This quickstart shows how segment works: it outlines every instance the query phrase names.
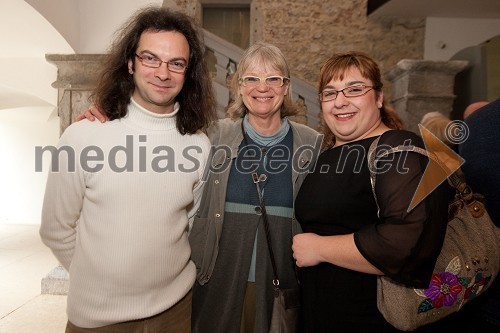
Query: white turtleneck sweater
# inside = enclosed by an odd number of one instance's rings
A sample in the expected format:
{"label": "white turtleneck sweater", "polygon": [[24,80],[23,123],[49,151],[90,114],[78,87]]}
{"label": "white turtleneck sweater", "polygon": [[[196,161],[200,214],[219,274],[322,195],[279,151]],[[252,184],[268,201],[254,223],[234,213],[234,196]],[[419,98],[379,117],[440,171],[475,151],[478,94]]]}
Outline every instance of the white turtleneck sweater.
{"label": "white turtleneck sweater", "polygon": [[131,100],[126,117],[105,123],[82,121],[70,125],[61,137],[58,148],[74,151],[74,158],[61,151],[58,155],[58,173],[53,170],[49,173],[43,207],[40,234],[44,242],[70,274],[70,287],[67,302],[68,319],[77,326],[91,328],[152,316],[170,308],[187,294],[194,283],[196,270],[190,258],[190,248],[187,237],[190,220],[197,210],[202,191],[204,168],[209,155],[210,143],[205,134],[181,135],[176,128],[177,104],[173,113],[162,115],[149,112]]}

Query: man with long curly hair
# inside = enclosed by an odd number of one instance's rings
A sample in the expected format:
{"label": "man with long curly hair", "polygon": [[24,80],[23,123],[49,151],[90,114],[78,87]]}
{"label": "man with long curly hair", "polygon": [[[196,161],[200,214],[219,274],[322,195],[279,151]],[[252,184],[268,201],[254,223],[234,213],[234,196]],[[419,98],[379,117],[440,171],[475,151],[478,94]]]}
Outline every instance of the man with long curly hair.
{"label": "man with long curly hair", "polygon": [[58,169],[49,173],[43,208],[40,232],[42,239],[70,274],[70,285],[67,308],[68,320],[66,332],[190,332],[191,310],[191,290],[197,270],[191,260],[188,233],[202,193],[204,169],[210,152],[210,142],[203,132],[215,116],[215,104],[199,29],[188,16],[165,8],[150,7],[139,11],[120,30],[107,56],[92,99],[93,103],[104,112],[110,121],[104,124],[81,121],[69,126],[61,137],[59,148],[71,149],[74,153],[60,159]]}

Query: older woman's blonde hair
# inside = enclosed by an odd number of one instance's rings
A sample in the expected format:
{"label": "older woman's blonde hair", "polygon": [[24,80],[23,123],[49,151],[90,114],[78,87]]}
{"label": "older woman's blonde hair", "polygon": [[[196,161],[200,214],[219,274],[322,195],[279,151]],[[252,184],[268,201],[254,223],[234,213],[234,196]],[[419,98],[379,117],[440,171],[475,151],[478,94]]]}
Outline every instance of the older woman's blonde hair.
{"label": "older woman's blonde hair", "polygon": [[[282,76],[290,78],[290,70],[287,62],[283,54],[279,48],[271,44],[263,42],[257,42],[246,50],[237,67],[236,71],[231,79],[230,88],[233,100],[229,106],[227,112],[229,116],[233,119],[243,118],[248,113],[248,109],[243,102],[242,96],[239,92],[241,78],[248,68],[254,65],[259,65],[265,68],[272,68],[279,71]],[[286,84],[288,84],[288,90],[280,109],[280,114],[282,118],[286,116],[292,116],[296,114],[296,108],[293,103],[291,97],[291,82],[289,79]]]}
{"label": "older woman's blonde hair", "polygon": [[[331,80],[343,80],[344,76],[352,69],[358,69],[362,76],[372,82],[373,88],[377,95],[382,92],[383,84],[380,69],[377,62],[365,53],[357,51],[349,51],[349,52],[333,54],[324,64],[321,68],[318,91],[320,93]],[[403,122],[394,109],[388,107],[384,101],[380,109],[381,119],[386,126],[392,129],[404,129]],[[323,141],[323,148],[328,148],[335,145],[335,137],[327,125],[323,122],[321,130],[325,137]]]}
{"label": "older woman's blonde hair", "polygon": [[439,112],[433,111],[434,112],[429,112],[425,114],[422,118],[420,122],[422,126],[423,126],[433,134],[440,140],[449,146],[453,146],[453,144],[450,140],[447,131],[449,125],[452,121],[451,119]]}

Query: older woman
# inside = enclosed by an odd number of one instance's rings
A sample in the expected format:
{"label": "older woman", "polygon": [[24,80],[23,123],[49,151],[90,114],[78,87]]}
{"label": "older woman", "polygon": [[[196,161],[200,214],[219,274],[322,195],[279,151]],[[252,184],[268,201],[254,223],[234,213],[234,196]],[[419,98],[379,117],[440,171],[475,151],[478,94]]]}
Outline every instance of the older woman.
{"label": "older woman", "polygon": [[290,69],[282,53],[276,46],[265,43],[256,43],[245,52],[232,79],[231,89],[235,99],[228,111],[230,116],[209,128],[208,135],[216,151],[200,208],[191,231],[192,258],[198,269],[198,278],[193,290],[193,332],[269,332],[273,298],[273,273],[263,225],[259,209],[259,197],[251,175],[255,170],[259,176],[259,182],[269,217],[271,237],[281,288],[298,288],[291,248],[293,234],[300,228],[294,218],[293,205],[296,194],[309,166],[314,164],[314,146],[318,153],[321,143],[321,137],[309,127],[292,122],[286,117],[294,114],[291,97]]}
{"label": "older woman", "polygon": [[[208,134],[214,149],[207,181],[199,210],[194,220],[190,236],[192,259],[197,267],[197,279],[193,291],[192,332],[269,332],[274,293],[272,281],[273,273],[259,206],[259,198],[251,175],[255,171],[259,176],[259,183],[269,217],[271,239],[281,287],[287,289],[299,288],[291,248],[293,235],[299,232],[300,226],[294,218],[293,205],[298,190],[307,173],[313,165],[320,149],[322,136],[309,127],[291,121],[286,117],[294,115],[295,109],[291,100],[290,68],[278,47],[260,41],[250,47],[244,54],[232,79],[231,90],[234,100],[228,111],[230,118],[220,120],[209,127]],[[95,114],[101,122],[107,120],[95,107],[83,116],[93,121]]]}
{"label": "older woman", "polygon": [[422,141],[416,134],[399,129],[401,124],[394,113],[385,108],[379,66],[369,57],[359,51],[332,55],[320,71],[319,93],[325,125],[327,149],[320,155],[314,172],[307,176],[296,199],[296,216],[305,232],[293,238],[293,252],[298,266],[302,268],[303,332],[390,332],[395,330],[381,315],[376,306],[377,276],[384,274],[406,285],[420,288],[427,287],[444,237],[447,220],[448,189],[445,184],[437,189],[412,210],[407,211],[427,163],[426,158],[416,153],[408,153],[403,160],[396,156],[384,161],[386,171],[377,175],[376,194],[380,210],[379,216],[370,183],[366,154],[372,142],[380,136],[379,146],[415,145],[424,148]]}

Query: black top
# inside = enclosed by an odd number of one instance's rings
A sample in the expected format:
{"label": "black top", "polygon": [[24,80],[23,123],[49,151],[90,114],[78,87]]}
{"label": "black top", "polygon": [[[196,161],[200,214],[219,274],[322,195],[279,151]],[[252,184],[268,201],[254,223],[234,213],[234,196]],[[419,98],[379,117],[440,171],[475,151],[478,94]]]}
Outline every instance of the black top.
{"label": "black top", "polygon": [[[376,185],[376,194],[380,209],[380,218],[377,217],[377,208],[370,184],[367,157],[368,150],[375,136],[330,149],[321,154],[313,173],[309,174],[302,185],[296,200],[296,215],[304,231],[324,235],[354,234],[355,243],[362,255],[371,263],[391,278],[411,286],[421,288],[427,287],[444,238],[447,221],[447,204],[450,198],[450,188],[446,183],[435,190],[422,202],[409,212],[407,210],[427,163],[426,157],[416,153],[400,153],[389,156],[379,161]],[[304,332],[380,332],[391,331],[392,327],[383,319],[376,306],[376,275],[361,273],[326,263],[301,270]],[[421,138],[412,132],[392,130],[382,134],[379,144],[379,150],[385,145],[393,147],[399,145],[415,145],[425,149]]]}

